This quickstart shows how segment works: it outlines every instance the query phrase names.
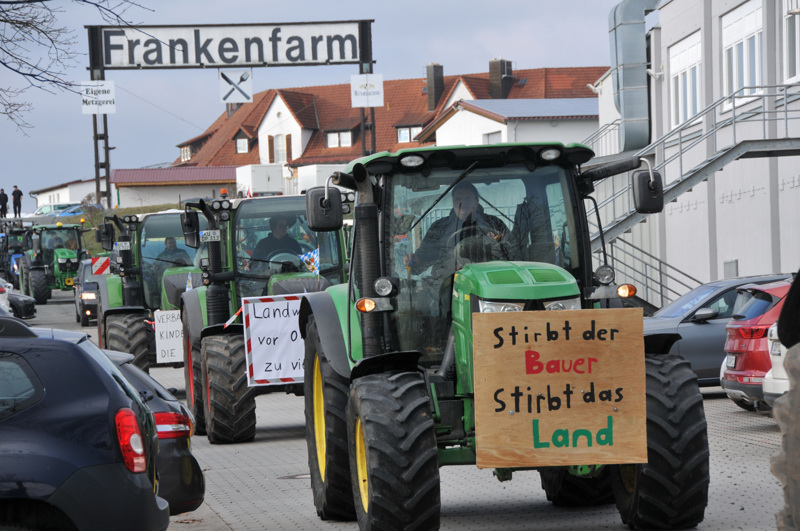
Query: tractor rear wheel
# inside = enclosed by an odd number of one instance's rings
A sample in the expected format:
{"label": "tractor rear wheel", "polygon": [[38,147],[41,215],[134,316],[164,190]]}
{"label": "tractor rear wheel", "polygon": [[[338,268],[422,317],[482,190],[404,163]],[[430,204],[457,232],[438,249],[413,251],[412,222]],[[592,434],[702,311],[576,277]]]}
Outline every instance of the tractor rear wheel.
{"label": "tractor rear wheel", "polygon": [[420,373],[400,372],[401,373],[367,375],[356,380],[351,385],[347,412],[349,457],[354,500],[360,530],[397,529],[439,529],[441,506],[437,445],[430,408],[430,400]]}
{"label": "tractor rear wheel", "polygon": [[150,354],[155,348],[151,348],[153,339],[148,329],[149,325],[145,321],[145,316],[141,313],[134,313],[130,314],[113,314],[105,317],[106,337],[106,349],[131,353],[134,357],[133,363],[145,372],[149,372]]}
{"label": "tractor rear wheel", "polygon": [[202,377],[201,360],[201,353],[199,341],[192,342],[189,332],[188,317],[182,312],[182,318],[185,357],[184,362],[184,375],[187,405],[195,419],[195,433],[202,435],[206,434],[205,419],[205,409],[203,397],[204,381]]}
{"label": "tractor rear wheel", "polygon": [[615,500],[623,522],[633,529],[668,528],[672,529],[694,527],[703,520],[708,500],[709,474],[709,453],[706,421],[703,406],[703,398],[698,386],[696,377],[688,361],[677,355],[646,356],[646,387],[648,463],[610,466]]}
{"label": "tractor rear wheel", "polygon": [[25,253],[20,260],[21,263],[20,268],[19,284],[23,295],[31,296],[30,285],[30,274],[31,268],[30,257]]}
{"label": "tractor rear wheel", "polygon": [[604,467],[596,476],[587,477],[570,474],[567,468],[548,468],[539,470],[542,485],[548,500],[556,506],[565,507],[582,507],[609,504],[614,502],[614,496],[611,487],[611,478],[608,467]]}
{"label": "tractor rear wheel", "polygon": [[219,336],[210,336],[202,339],[201,354],[202,371],[205,387],[206,408],[205,412],[206,432],[209,441],[214,444],[227,444],[253,441],[255,434],[256,418],[255,389],[247,386],[245,347],[243,335],[228,334]]}
{"label": "tractor rear wheel", "polygon": [[800,521],[800,425],[797,421],[797,413],[800,409],[800,346],[794,345],[788,350],[785,361],[786,370],[790,381],[790,390],[778,399],[774,405],[774,417],[781,430],[782,445],[780,453],[772,459],[771,467],[773,474],[781,481],[784,497],[784,506],[777,516],[778,529],[794,529]]}
{"label": "tractor rear wheel", "polygon": [[332,368],[324,352],[315,318],[312,314],[309,319],[306,329],[304,368],[304,391],[306,426],[306,438],[313,496],[317,514],[323,519],[333,519],[352,520],[356,518],[350,474],[347,443],[347,421],[346,412],[349,389],[349,379],[341,376]]}
{"label": "tractor rear wheel", "polygon": [[45,272],[40,269],[30,271],[30,284],[31,296],[34,297],[36,304],[43,305],[47,304],[50,294],[50,289],[47,284],[47,278]]}

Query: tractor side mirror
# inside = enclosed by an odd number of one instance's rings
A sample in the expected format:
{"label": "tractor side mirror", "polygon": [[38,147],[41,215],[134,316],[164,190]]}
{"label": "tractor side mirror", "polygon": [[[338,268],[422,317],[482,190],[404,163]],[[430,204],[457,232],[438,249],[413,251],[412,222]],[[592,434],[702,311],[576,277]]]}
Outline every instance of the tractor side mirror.
{"label": "tractor side mirror", "polygon": [[662,178],[659,172],[652,172],[645,170],[634,172],[632,179],[633,183],[633,196],[636,212],[649,214],[654,213],[658,213],[663,210],[664,202],[663,185]]}
{"label": "tractor side mirror", "polygon": [[199,217],[197,211],[188,211],[181,214],[181,222],[185,245],[191,248],[199,248]]}
{"label": "tractor side mirror", "polygon": [[106,251],[111,251],[113,248],[113,244],[115,236],[115,233],[113,224],[107,223],[98,226],[95,237],[97,242],[100,243],[102,248]]}
{"label": "tractor side mirror", "polygon": [[341,192],[338,188],[332,187],[327,187],[327,200],[326,197],[326,187],[322,186],[309,189],[306,194],[306,210],[308,226],[312,231],[325,232],[335,231],[341,229],[343,223],[342,202]]}

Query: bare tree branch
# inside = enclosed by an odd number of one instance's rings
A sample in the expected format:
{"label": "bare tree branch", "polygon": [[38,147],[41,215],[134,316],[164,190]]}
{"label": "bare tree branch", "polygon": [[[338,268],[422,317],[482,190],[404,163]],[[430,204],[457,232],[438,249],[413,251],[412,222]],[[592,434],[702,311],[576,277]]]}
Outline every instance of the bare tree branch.
{"label": "bare tree branch", "polygon": [[[25,93],[30,89],[38,89],[53,93],[60,91],[80,92],[75,82],[66,77],[69,68],[75,66],[79,55],[75,50],[77,43],[74,33],[58,23],[58,16],[64,13],[63,1],[49,0],[0,0],[0,67],[15,74],[21,86],[0,86],[0,113],[13,122],[21,132],[31,127],[24,116],[32,110],[32,105],[24,101]],[[72,4],[96,9],[104,21],[110,25],[129,26],[133,24],[124,16],[132,8],[146,9],[134,0],[71,0]]]}

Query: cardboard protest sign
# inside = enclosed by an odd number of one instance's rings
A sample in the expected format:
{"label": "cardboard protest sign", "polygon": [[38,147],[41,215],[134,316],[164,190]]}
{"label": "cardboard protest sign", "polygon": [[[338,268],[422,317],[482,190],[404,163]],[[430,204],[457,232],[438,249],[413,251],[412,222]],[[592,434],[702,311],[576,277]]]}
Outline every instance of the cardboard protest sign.
{"label": "cardboard protest sign", "polygon": [[154,313],[154,319],[156,342],[156,364],[171,363],[179,363],[184,361],[183,340],[183,330],[180,310],[171,310],[167,311],[157,310]]}
{"label": "cardboard protest sign", "polygon": [[303,381],[304,342],[300,334],[298,317],[301,295],[286,295],[285,296],[253,297],[243,299],[244,328],[248,386],[276,385]]}
{"label": "cardboard protest sign", "polygon": [[474,377],[477,467],[493,468],[635,463],[647,462],[645,376],[642,313],[640,309],[620,309],[546,311],[501,313],[477,313],[473,315],[474,353]]}

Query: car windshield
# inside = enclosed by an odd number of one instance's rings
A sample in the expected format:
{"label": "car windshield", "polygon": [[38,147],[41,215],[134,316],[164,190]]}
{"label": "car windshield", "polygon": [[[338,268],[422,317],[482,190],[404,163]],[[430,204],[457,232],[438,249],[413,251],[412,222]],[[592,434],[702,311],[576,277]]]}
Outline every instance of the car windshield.
{"label": "car windshield", "polygon": [[554,164],[530,169],[525,165],[512,163],[497,168],[461,169],[446,168],[393,174],[387,192],[392,214],[385,224],[386,255],[390,273],[408,283],[397,300],[398,308],[393,314],[399,331],[401,350],[409,350],[442,349],[449,329],[448,311],[450,303],[449,283],[453,273],[469,264],[497,260],[543,262],[574,270],[581,267],[580,246],[575,244],[576,226],[568,170]]}
{"label": "car windshield", "polygon": [[713,285],[703,285],[690,291],[677,299],[660,310],[654,313],[652,317],[669,318],[674,318],[683,316],[694,308],[698,304],[710,296],[718,288]]}
{"label": "car windshield", "polygon": [[[342,281],[343,260],[338,232],[314,232],[307,226],[305,196],[293,197],[257,198],[242,201],[237,207],[234,223],[235,245],[233,250],[235,254],[234,265],[240,297],[249,297],[262,295],[271,276],[278,273],[309,273],[318,266],[320,274],[334,284]],[[313,263],[313,254],[317,249],[319,254],[316,267]]]}

